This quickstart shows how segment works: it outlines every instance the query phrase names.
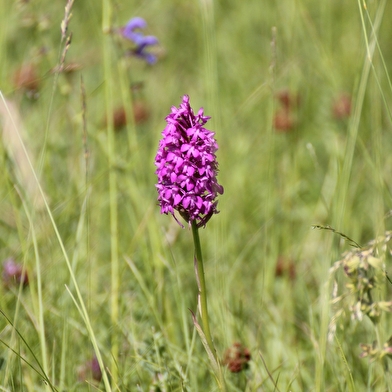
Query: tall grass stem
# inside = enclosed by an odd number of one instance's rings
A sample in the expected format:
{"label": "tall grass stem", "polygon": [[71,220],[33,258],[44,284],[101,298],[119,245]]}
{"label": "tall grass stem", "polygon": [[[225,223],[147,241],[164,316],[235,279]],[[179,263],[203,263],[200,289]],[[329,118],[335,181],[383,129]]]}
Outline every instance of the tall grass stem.
{"label": "tall grass stem", "polygon": [[[100,352],[99,348],[84,301],[75,275],[72,269],[71,263],[63,241],[56,223],[44,192],[40,183],[36,172],[33,166],[19,131],[14,122],[13,123],[14,129],[20,143],[21,143],[22,149],[28,163],[33,178],[37,185],[40,194],[43,200],[44,205],[56,236],[58,242],[73,283],[79,304],[81,314],[84,321],[89,336],[98,360],[100,367],[102,370],[102,378],[107,392],[111,391],[110,385]],[[0,92],[0,98],[8,111],[8,116],[13,120],[5,99],[1,91]]]}
{"label": "tall grass stem", "polygon": [[[205,339],[208,347],[205,347],[216,376],[217,378],[218,385],[221,391],[225,391],[225,384],[222,371],[212,337],[209,323],[207,299],[207,291],[205,279],[204,266],[201,245],[200,241],[199,230],[195,221],[191,224],[195,250],[194,261],[195,272],[198,286],[198,307],[202,322],[202,332],[198,331],[202,341]],[[194,321],[196,326],[196,322]]]}
{"label": "tall grass stem", "polygon": [[198,303],[199,311],[202,321],[203,328],[209,347],[216,357],[216,352],[211,335],[209,321],[208,316],[207,297],[207,293],[205,279],[203,260],[200,239],[197,225],[195,221],[192,221],[192,231],[195,249],[194,264],[195,262],[195,271],[197,279],[198,287]]}
{"label": "tall grass stem", "polygon": [[[114,167],[116,150],[115,145],[113,117],[113,99],[114,95],[113,90],[112,53],[111,37],[107,34],[104,38],[103,43],[104,76],[105,80],[105,94],[107,125],[107,143],[108,155],[109,177],[109,194],[110,216],[110,232],[111,254],[111,291],[110,295],[111,311],[112,334],[111,339],[111,373],[113,386],[116,384],[118,376],[117,361],[119,350],[118,333],[115,327],[118,323],[119,307],[119,267],[118,244],[118,216],[117,193],[117,175]],[[102,14],[103,32],[106,33],[110,31],[112,17],[111,0],[103,0]]]}

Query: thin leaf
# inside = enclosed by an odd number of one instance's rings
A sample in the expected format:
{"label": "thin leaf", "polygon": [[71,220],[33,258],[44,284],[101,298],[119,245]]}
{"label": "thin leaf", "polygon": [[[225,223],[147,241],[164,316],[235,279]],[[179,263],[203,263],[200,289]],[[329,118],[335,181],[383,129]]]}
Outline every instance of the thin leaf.
{"label": "thin leaf", "polygon": [[217,360],[216,360],[214,355],[210,348],[205,335],[200,325],[197,321],[195,314],[189,309],[192,315],[192,319],[195,327],[201,339],[203,345],[206,351],[211,364],[214,371],[217,375],[219,372],[219,366]]}
{"label": "thin leaf", "polygon": [[330,226],[328,225],[325,226],[321,225],[312,225],[312,229],[324,230],[328,230],[333,232],[334,233],[339,235],[348,242],[350,246],[360,249],[363,247],[357,243],[357,242],[346,235],[336,230]]}

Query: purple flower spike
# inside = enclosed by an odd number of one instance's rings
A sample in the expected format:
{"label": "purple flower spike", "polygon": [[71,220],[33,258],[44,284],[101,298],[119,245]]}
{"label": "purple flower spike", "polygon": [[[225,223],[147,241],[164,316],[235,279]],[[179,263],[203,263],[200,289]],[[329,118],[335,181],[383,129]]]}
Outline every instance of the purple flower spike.
{"label": "purple flower spike", "polygon": [[134,30],[140,30],[146,28],[147,24],[143,18],[139,17],[132,18],[120,31],[123,37],[131,41],[135,44],[135,48],[129,52],[134,55],[143,59],[150,64],[156,63],[156,56],[146,51],[147,47],[155,45],[159,42],[157,38],[153,36],[144,36],[142,32]]}
{"label": "purple flower spike", "polygon": [[218,184],[217,179],[218,166],[215,153],[218,148],[213,132],[203,127],[211,117],[205,116],[202,107],[195,116],[189,102],[189,96],[185,95],[179,108],[172,107],[171,112],[166,118],[167,125],[162,133],[163,137],[160,142],[155,161],[158,183],[156,187],[158,191],[158,199],[161,209],[161,213],[174,215],[176,209],[187,222],[196,221],[198,227],[204,227],[213,214],[218,212],[216,198],[218,194],[223,194],[224,190],[222,186]]}

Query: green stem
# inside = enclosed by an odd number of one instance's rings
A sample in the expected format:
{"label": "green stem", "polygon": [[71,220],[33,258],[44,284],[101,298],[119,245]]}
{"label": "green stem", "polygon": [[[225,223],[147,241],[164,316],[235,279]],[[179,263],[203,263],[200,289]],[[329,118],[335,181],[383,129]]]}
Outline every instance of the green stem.
{"label": "green stem", "polygon": [[216,359],[216,352],[211,335],[208,317],[207,298],[207,294],[205,281],[203,261],[200,241],[198,229],[196,222],[192,220],[192,231],[195,249],[194,263],[199,293],[198,294],[198,307],[199,311],[202,321],[203,330],[210,348]]}
{"label": "green stem", "polygon": [[[117,364],[119,353],[119,339],[117,329],[119,314],[119,296],[120,284],[119,261],[118,225],[117,182],[117,175],[114,167],[116,150],[114,134],[113,113],[113,105],[114,89],[113,82],[114,78],[112,68],[111,37],[107,35],[103,41],[103,58],[105,85],[105,94],[107,122],[107,139],[109,175],[109,195],[110,217],[110,233],[111,255],[111,291],[110,295],[111,303],[111,322],[112,326],[111,347],[112,360],[110,368],[111,372],[112,386],[116,385],[118,377],[118,371]],[[104,33],[110,31],[112,15],[111,0],[103,0],[102,9],[102,28]]]}

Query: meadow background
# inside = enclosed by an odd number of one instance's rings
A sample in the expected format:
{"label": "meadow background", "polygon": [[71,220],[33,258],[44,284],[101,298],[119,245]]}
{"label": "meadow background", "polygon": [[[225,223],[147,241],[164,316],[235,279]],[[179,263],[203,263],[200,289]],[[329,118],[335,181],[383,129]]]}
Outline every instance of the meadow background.
{"label": "meadow background", "polygon": [[[361,344],[384,343],[392,333],[390,314],[384,313],[379,322],[353,319],[349,307],[352,300],[330,303],[338,294],[345,296],[347,279],[342,270],[331,276],[330,267],[352,246],[343,237],[328,230],[312,230],[312,225],[328,225],[363,245],[391,227],[392,151],[391,115],[392,87],[389,77],[392,65],[392,4],[386,0],[360,1],[323,0],[241,1],[235,0],[163,1],[14,1],[2,0],[0,19],[0,120],[1,124],[0,163],[0,262],[11,259],[25,268],[29,281],[3,276],[0,288],[0,391],[217,391],[218,387],[205,351],[193,326],[190,310],[196,311],[197,288],[193,266],[193,247],[190,229],[181,229],[171,216],[160,215],[157,199],[154,159],[167,113],[188,93],[195,112],[202,106],[218,141],[219,179],[226,192],[219,199],[219,212],[200,233],[203,248],[212,334],[220,358],[237,341],[252,354],[247,369],[234,374],[222,364],[227,391],[392,391],[389,359],[360,358]],[[160,44],[150,49],[159,57],[154,66],[126,53],[133,46],[117,30],[135,16],[143,17],[149,25],[144,34],[157,36]],[[381,274],[376,295],[386,301],[391,300],[391,283]],[[390,257],[385,257],[385,268],[392,273]],[[335,323],[336,305],[341,315]],[[107,372],[98,370],[94,358]]]}

